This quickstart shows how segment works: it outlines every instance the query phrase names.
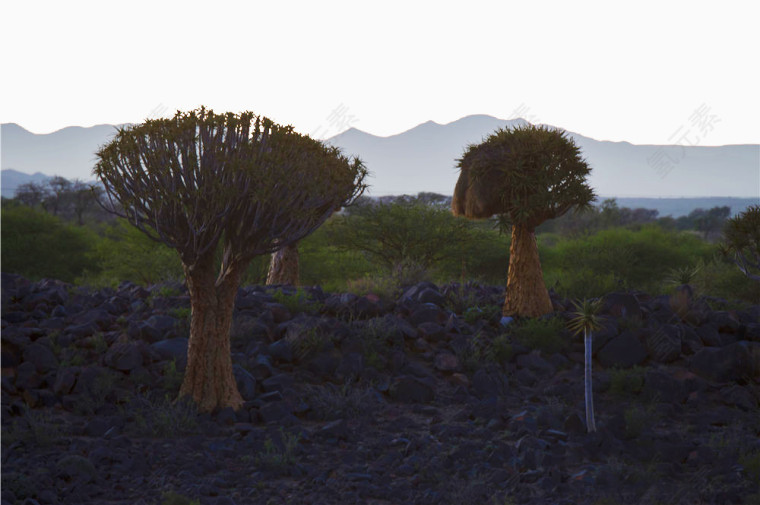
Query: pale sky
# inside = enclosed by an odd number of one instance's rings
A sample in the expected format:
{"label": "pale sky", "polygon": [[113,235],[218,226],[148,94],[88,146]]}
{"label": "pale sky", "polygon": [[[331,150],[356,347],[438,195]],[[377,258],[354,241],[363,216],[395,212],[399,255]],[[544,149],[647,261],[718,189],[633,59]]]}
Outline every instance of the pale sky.
{"label": "pale sky", "polygon": [[716,145],[760,142],[760,29],[760,1],[716,2],[687,1],[583,2],[551,1],[490,2],[232,1],[4,1],[0,9],[0,122],[14,122],[38,134],[69,126],[135,122],[205,105],[218,112],[250,110],[322,139],[352,126],[382,136],[397,134],[429,119],[443,124],[471,114],[487,114],[508,120],[520,116],[534,123],[547,123],[601,140],[624,140],[639,144],[675,144]]}

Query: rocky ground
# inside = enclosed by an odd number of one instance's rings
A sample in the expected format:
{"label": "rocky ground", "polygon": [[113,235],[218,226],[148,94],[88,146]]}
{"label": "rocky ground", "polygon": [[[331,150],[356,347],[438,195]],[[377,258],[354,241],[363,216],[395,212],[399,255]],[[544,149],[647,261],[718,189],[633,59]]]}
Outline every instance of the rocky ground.
{"label": "rocky ground", "polygon": [[422,284],[411,287],[397,301],[382,300],[373,295],[331,294],[313,289],[247,287],[239,291],[232,334],[235,375],[246,404],[241,410],[198,415],[189,404],[174,402],[186,359],[189,299],[182,285],[162,285],[146,289],[126,282],[116,289],[89,290],[50,280],[32,283],[15,275],[2,275],[2,504],[338,504],[703,504],[760,503],[760,308],[692,298],[686,286],[674,296],[651,297],[641,293],[614,293],[605,298],[605,328],[594,335],[594,397],[598,432],[585,433],[582,339],[562,329],[572,304],[553,296],[557,318],[502,326],[499,314],[504,288]]}

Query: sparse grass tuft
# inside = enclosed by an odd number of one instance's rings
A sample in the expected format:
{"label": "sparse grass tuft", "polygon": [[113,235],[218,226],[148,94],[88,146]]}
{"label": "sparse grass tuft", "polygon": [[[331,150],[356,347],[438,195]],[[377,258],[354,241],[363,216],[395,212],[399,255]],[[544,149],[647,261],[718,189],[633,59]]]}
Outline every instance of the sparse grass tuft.
{"label": "sparse grass tuft", "polygon": [[189,498],[173,491],[170,491],[162,493],[162,500],[161,505],[200,505],[199,500],[192,500]]}
{"label": "sparse grass tuft", "polygon": [[258,455],[256,459],[256,464],[266,470],[281,474],[287,474],[289,468],[298,463],[298,445],[301,437],[297,434],[291,434],[286,432],[281,427],[280,431],[281,439],[279,445],[273,438],[269,436],[265,440],[263,449]]}
{"label": "sparse grass tuft", "polygon": [[322,420],[353,419],[370,415],[376,410],[377,402],[373,396],[371,388],[358,385],[349,380],[340,386],[328,383],[322,386],[307,386],[306,391],[306,400],[317,417]]}
{"label": "sparse grass tuft", "polygon": [[645,368],[637,366],[629,369],[620,369],[616,368],[611,370],[611,375],[609,393],[617,397],[624,397],[637,394],[641,392],[643,388],[645,379]]}
{"label": "sparse grass tuft", "polygon": [[180,399],[172,402],[168,394],[161,397],[154,395],[138,395],[131,401],[126,414],[132,418],[132,423],[127,424],[127,429],[131,431],[138,436],[162,438],[168,438],[197,433],[199,429],[196,408],[192,402],[184,399]]}

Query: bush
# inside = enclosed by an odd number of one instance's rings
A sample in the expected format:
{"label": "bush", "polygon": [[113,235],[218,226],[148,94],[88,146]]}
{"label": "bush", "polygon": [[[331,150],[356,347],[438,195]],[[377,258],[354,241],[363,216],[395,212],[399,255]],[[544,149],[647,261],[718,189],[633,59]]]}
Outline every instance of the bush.
{"label": "bush", "polygon": [[102,230],[103,235],[89,255],[90,260],[99,267],[95,272],[89,272],[81,281],[98,286],[114,286],[123,281],[130,281],[145,285],[171,280],[180,281],[184,279],[184,272],[177,252],[161,243],[153,241],[124,219],[119,219]]}
{"label": "bush", "polygon": [[565,326],[563,322],[560,318],[553,317],[549,318],[543,318],[527,319],[520,323],[513,331],[513,336],[522,344],[529,348],[539,350],[546,354],[551,354],[562,351],[567,345],[568,341],[564,333]]}
{"label": "bush", "polygon": [[553,249],[541,251],[547,285],[557,284],[558,290],[567,297],[596,297],[616,289],[638,289],[649,292],[658,292],[673,269],[696,264],[701,259],[708,259],[714,252],[715,246],[708,244],[692,233],[683,232],[675,233],[667,232],[658,226],[650,225],[637,230],[617,228],[604,230],[588,237],[562,240],[558,241]]}
{"label": "bush", "polygon": [[67,282],[74,282],[86,269],[97,270],[97,266],[93,265],[89,255],[97,241],[97,236],[87,228],[66,224],[58,218],[41,211],[11,203],[2,202],[2,272],[16,273],[33,280],[44,278],[53,278]]}
{"label": "bush", "polygon": [[746,276],[730,261],[716,257],[708,261],[700,261],[699,268],[692,280],[692,285],[699,294],[730,300],[739,300],[755,304],[760,304],[760,283],[754,281]]}

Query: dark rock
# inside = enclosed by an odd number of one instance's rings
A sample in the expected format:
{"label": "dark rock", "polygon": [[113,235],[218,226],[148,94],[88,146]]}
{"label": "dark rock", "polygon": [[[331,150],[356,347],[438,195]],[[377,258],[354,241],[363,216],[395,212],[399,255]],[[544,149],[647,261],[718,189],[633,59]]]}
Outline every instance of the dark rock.
{"label": "dark rock", "polygon": [[216,420],[219,424],[228,426],[232,426],[237,420],[236,413],[232,407],[227,407],[222,409],[218,412],[216,416]]}
{"label": "dark rock", "polygon": [[448,314],[443,310],[433,305],[422,305],[413,312],[409,318],[409,322],[416,327],[418,327],[424,323],[434,323],[438,325],[445,325],[448,319]]}
{"label": "dark rock", "polygon": [[267,378],[261,382],[262,387],[265,392],[278,391],[283,393],[292,388],[294,383],[293,379],[290,375],[283,373]]}
{"label": "dark rock", "polygon": [[87,322],[82,324],[76,325],[72,325],[65,328],[65,333],[72,335],[76,337],[88,337],[94,335],[99,331],[98,326],[91,322]]}
{"label": "dark rock", "polygon": [[688,392],[683,381],[678,380],[666,369],[649,369],[646,371],[642,393],[646,399],[675,404],[680,404],[684,402],[688,396]]}
{"label": "dark rock", "polygon": [[160,341],[153,343],[150,347],[157,352],[161,359],[170,361],[174,360],[176,364],[177,370],[182,371],[186,368],[188,347],[188,338],[184,337],[176,337],[169,339]]}
{"label": "dark rock", "polygon": [[79,367],[68,367],[64,368],[60,368],[57,373],[53,388],[54,394],[67,395],[72,391],[76,382],[80,369]]}
{"label": "dark rock", "polygon": [[410,376],[402,376],[394,379],[390,386],[389,393],[392,398],[398,401],[412,403],[424,403],[432,401],[435,396],[435,392],[432,386],[427,381]]}
{"label": "dark rock", "polygon": [[679,358],[681,354],[682,345],[681,336],[681,328],[673,325],[663,325],[653,329],[647,329],[646,338],[646,348],[652,360],[661,363],[669,363]]}
{"label": "dark rock", "polygon": [[245,401],[252,400],[256,397],[256,379],[249,372],[239,365],[233,365],[233,374],[235,378],[238,390]]}
{"label": "dark rock", "polygon": [[744,339],[755,342],[760,342],[760,323],[750,323],[745,326]]}
{"label": "dark rock", "polygon": [[348,440],[350,435],[349,427],[344,419],[339,419],[326,424],[317,431],[316,435],[321,437],[340,440]]}
{"label": "dark rock", "polygon": [[534,351],[527,354],[517,356],[516,361],[517,366],[520,367],[527,368],[543,376],[552,376],[556,373],[556,369],[547,361],[536,352]]}
{"label": "dark rock", "polygon": [[444,372],[454,372],[459,370],[460,366],[458,358],[454,354],[447,352],[443,352],[437,354],[434,359],[434,367],[438,370]]}
{"label": "dark rock", "polygon": [[503,396],[508,392],[508,381],[507,377],[500,368],[494,365],[488,365],[478,369],[472,377],[471,386],[474,393],[478,398],[496,397]]}
{"label": "dark rock", "polygon": [[364,369],[364,359],[361,353],[354,352],[349,352],[344,354],[336,371],[336,376],[340,379],[350,379],[359,377],[362,373]]}
{"label": "dark rock", "polygon": [[634,295],[629,293],[610,293],[604,297],[604,303],[602,313],[606,313],[619,318],[642,318],[642,313],[640,305],[638,301]]}
{"label": "dark rock", "polygon": [[16,373],[15,386],[17,388],[25,390],[36,389],[42,384],[42,377],[38,374],[36,366],[27,360],[17,367]]}
{"label": "dark rock", "polygon": [[331,378],[335,372],[340,362],[340,355],[335,351],[331,351],[327,352],[322,352],[317,354],[309,361],[308,368],[312,373],[325,378]]}
{"label": "dark rock", "polygon": [[52,350],[48,347],[39,343],[35,342],[26,347],[23,352],[24,361],[33,363],[35,366],[38,373],[43,374],[58,369],[58,361]]}
{"label": "dark rock", "polygon": [[614,367],[628,368],[643,363],[647,356],[647,352],[637,336],[632,331],[625,331],[608,342],[598,353],[597,357],[602,365],[607,368]]}
{"label": "dark rock", "polygon": [[704,347],[702,341],[696,331],[691,327],[687,325],[677,325],[677,326],[681,332],[681,342],[682,344],[681,351],[683,355],[692,355]]}
{"label": "dark rock", "polygon": [[61,458],[56,465],[57,471],[57,475],[67,481],[73,481],[81,483],[88,483],[93,481],[97,477],[97,472],[90,460],[78,455],[66,455]]}
{"label": "dark rock", "polygon": [[421,291],[417,297],[417,301],[421,303],[431,303],[438,306],[442,306],[445,302],[445,297],[441,294],[435,289],[430,288],[426,288]]}
{"label": "dark rock", "polygon": [[46,330],[61,330],[65,328],[66,324],[64,317],[51,317],[40,322],[39,327]]}
{"label": "dark rock", "polygon": [[715,326],[720,333],[736,333],[740,327],[740,322],[734,314],[726,311],[716,311],[709,314],[708,319],[709,323],[713,326]]}
{"label": "dark rock", "polygon": [[740,342],[720,348],[704,348],[690,358],[690,370],[701,377],[711,381],[720,382],[738,381],[750,378],[753,373],[753,369],[750,357],[749,346],[747,342]]}
{"label": "dark rock", "polygon": [[103,416],[99,417],[96,417],[87,423],[84,428],[84,435],[90,437],[94,437],[98,438],[102,437],[113,428],[122,429],[125,425],[125,419],[120,416]]}
{"label": "dark rock", "polygon": [[151,343],[172,338],[177,336],[176,331],[178,320],[174,317],[163,315],[153,315],[143,323],[139,325],[140,337],[145,340]]}
{"label": "dark rock", "polygon": [[263,422],[267,424],[272,423],[278,423],[287,417],[292,415],[292,410],[286,401],[276,401],[274,402],[264,403],[259,409],[259,414]]}
{"label": "dark rock", "polygon": [[117,342],[110,347],[105,356],[104,363],[111,368],[121,371],[130,371],[143,365],[143,356],[137,343],[131,342],[121,343]]}
{"label": "dark rock", "polygon": [[721,341],[719,333],[717,327],[713,325],[703,325],[695,329],[697,334],[702,342],[704,346],[717,347],[721,346]]}
{"label": "dark rock", "polygon": [[289,363],[293,362],[293,351],[291,342],[284,338],[269,345],[267,349],[270,356],[276,361]]}
{"label": "dark rock", "polygon": [[103,309],[98,308],[96,309],[91,309],[78,314],[71,319],[71,324],[79,325],[91,323],[97,326],[99,330],[107,330],[115,320],[112,314]]}
{"label": "dark rock", "polygon": [[572,413],[566,417],[563,423],[563,428],[565,432],[573,434],[579,434],[586,433],[587,429],[585,423],[577,413]]}
{"label": "dark rock", "polygon": [[417,326],[420,337],[424,339],[429,342],[435,342],[441,339],[445,334],[443,326],[433,322],[423,322]]}
{"label": "dark rock", "polygon": [[754,412],[758,407],[758,398],[750,392],[748,388],[736,385],[721,389],[720,398],[726,405],[736,407],[748,412]]}
{"label": "dark rock", "polygon": [[253,362],[249,367],[250,372],[255,379],[259,381],[263,380],[273,375],[274,369],[269,359],[269,357],[263,354],[258,354],[255,358]]}

